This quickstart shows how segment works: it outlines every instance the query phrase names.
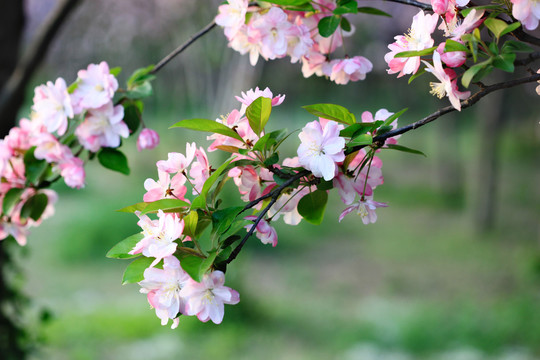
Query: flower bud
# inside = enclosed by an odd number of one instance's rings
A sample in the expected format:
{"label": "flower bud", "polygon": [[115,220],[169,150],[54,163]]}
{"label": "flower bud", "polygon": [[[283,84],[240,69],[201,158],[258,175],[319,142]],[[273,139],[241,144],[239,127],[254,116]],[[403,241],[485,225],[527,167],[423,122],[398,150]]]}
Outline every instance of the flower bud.
{"label": "flower bud", "polygon": [[137,147],[138,151],[140,151],[144,149],[153,149],[159,144],[160,138],[157,132],[153,130],[148,128],[144,128],[140,133],[137,142]]}

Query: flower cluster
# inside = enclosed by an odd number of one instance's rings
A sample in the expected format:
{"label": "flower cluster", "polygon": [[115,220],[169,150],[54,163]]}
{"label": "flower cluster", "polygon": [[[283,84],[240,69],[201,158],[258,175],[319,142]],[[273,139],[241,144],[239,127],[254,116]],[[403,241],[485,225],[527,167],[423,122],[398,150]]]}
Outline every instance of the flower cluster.
{"label": "flower cluster", "polygon": [[314,74],[318,76],[325,76],[339,84],[346,84],[350,81],[363,80],[368,72],[372,70],[372,63],[364,57],[360,56],[330,59],[330,55],[343,45],[343,38],[353,34],[354,30],[349,23],[346,29],[343,24],[336,25],[331,34],[324,33],[321,35],[318,25],[322,19],[337,19],[333,13],[338,6],[336,1],[330,0],[322,0],[313,4],[309,11],[290,11],[274,5],[267,7],[249,6],[248,0],[230,0],[225,4],[220,6],[215,20],[217,24],[223,27],[230,47],[242,54],[249,54],[251,64],[255,66],[259,57],[268,60],[289,56],[292,63],[301,62],[303,75],[309,77]]}

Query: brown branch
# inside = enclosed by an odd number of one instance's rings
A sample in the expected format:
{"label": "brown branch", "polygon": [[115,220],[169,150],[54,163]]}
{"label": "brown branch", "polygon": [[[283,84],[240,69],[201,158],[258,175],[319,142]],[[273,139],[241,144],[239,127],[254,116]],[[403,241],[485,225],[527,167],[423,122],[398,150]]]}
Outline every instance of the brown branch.
{"label": "brown branch", "polygon": [[[540,74],[536,74],[531,76],[491,85],[484,88],[461,102],[461,108],[464,109],[476,104],[480,99],[494,91],[510,88],[528,83],[534,82],[540,80]],[[394,136],[403,134],[407,132],[418,128],[429,123],[450,112],[456,111],[455,107],[449,106],[442,108],[422,119],[406,126],[388,132],[380,135],[373,138],[373,142],[381,145],[382,146],[387,139]],[[352,153],[366,146],[361,145],[350,149],[347,154]]]}
{"label": "brown branch", "polygon": [[245,206],[241,213],[255,206],[262,201],[268,198],[272,198],[271,199],[270,203],[261,211],[248,232],[244,237],[240,243],[233,251],[227,259],[226,262],[228,264],[234,260],[240,252],[250,236],[252,235],[255,229],[258,224],[263,218],[269,210],[275,203],[278,199],[281,193],[288,187],[296,181],[310,174],[311,172],[307,170],[303,170],[287,180],[280,186],[274,189],[267,194],[260,197],[252,201]]}
{"label": "brown branch", "polygon": [[9,112],[15,105],[18,110],[19,105],[14,102],[21,102],[25,87],[36,70],[45,57],[50,45],[61,27],[65,22],[70,13],[74,10],[81,0],[63,0],[58,5],[44,23],[38,33],[38,34],[26,52],[20,60],[5,86],[0,96],[0,118],[4,120],[7,116],[6,112]]}
{"label": "brown branch", "polygon": [[211,30],[216,26],[216,24],[213,19],[211,22],[198,32],[190,37],[185,43],[181,45],[161,60],[158,63],[151,72],[153,74],[157,73],[159,70],[167,64],[175,57],[181,53],[186,49],[193,43]]}
{"label": "brown branch", "polygon": [[539,59],[540,59],[540,52],[535,52],[528,54],[529,55],[525,58],[516,60],[514,63],[515,66],[524,66],[529,64]]}
{"label": "brown branch", "polygon": [[409,5],[420,8],[424,10],[427,10],[432,11],[432,9],[431,5],[413,0],[388,0],[386,1],[393,2],[408,5]]}
{"label": "brown branch", "polygon": [[526,33],[521,27],[517,29],[511,32],[511,33],[515,38],[524,42],[538,46],[540,46],[540,39],[531,35],[527,33]]}

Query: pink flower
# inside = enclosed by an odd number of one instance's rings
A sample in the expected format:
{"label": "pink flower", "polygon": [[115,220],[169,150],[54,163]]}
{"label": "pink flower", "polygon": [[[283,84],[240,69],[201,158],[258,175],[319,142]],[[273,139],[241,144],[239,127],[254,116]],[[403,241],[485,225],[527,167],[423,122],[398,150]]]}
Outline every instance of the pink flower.
{"label": "pink flower", "polygon": [[73,118],[74,114],[70,96],[67,91],[66,83],[63,78],[58,78],[54,84],[50,81],[45,85],[41,85],[35,88],[35,94],[33,99],[34,103],[32,108],[35,113],[35,117],[39,119],[47,128],[47,131],[52,132],[57,131],[58,135],[62,135],[66,132],[68,125],[68,118]]}
{"label": "pink flower", "polygon": [[153,130],[148,128],[144,128],[140,133],[137,142],[137,147],[138,151],[140,151],[144,149],[152,149],[156,147],[159,143],[160,142],[160,138],[157,132]]}
{"label": "pink flower", "polygon": [[168,160],[161,160],[157,162],[157,166],[158,170],[169,173],[183,173],[188,168],[192,161],[194,157],[196,149],[196,143],[186,143],[186,155],[184,156],[183,154],[174,152],[168,154]]}
{"label": "pink flower", "polygon": [[301,143],[297,151],[299,162],[303,167],[309,170],[317,177],[322,177],[327,181],[332,179],[335,175],[337,171],[337,162],[342,162],[345,158],[344,151],[345,139],[339,136],[339,133],[344,127],[333,121],[329,121],[323,129],[319,121],[314,121],[307,124],[299,135]]}
{"label": "pink flower", "polygon": [[29,233],[28,228],[29,226],[25,224],[20,224],[7,221],[7,219],[3,219],[0,223],[0,240],[6,239],[10,235],[14,237],[18,244],[22,246],[26,245],[27,241],[27,237]]}
{"label": "pink flower", "polygon": [[64,180],[66,184],[70,187],[79,189],[84,187],[85,177],[84,163],[82,159],[73,156],[69,160],[62,162],[58,165],[61,172],[60,173]]}
{"label": "pink flower", "polygon": [[[228,46],[243,55],[249,52],[250,65],[255,66],[258,60],[261,50],[261,36],[258,31],[251,26],[247,26],[243,25],[238,31],[232,39],[231,38]],[[257,14],[252,17],[258,16]]]}
{"label": "pink flower", "polygon": [[241,92],[241,96],[234,96],[241,104],[242,102],[242,107],[239,114],[244,114],[247,107],[248,106],[259,97],[264,97],[272,99],[272,106],[277,106],[283,103],[284,99],[285,99],[285,95],[278,95],[274,97],[272,92],[267,86],[264,90],[260,90],[257,86],[255,89],[251,89],[245,92]]}
{"label": "pink flower", "polygon": [[470,95],[470,91],[464,92],[460,92],[457,87],[457,79],[451,80],[456,76],[452,69],[443,69],[439,53],[435,51],[433,55],[433,66],[430,64],[424,61],[426,67],[426,71],[434,74],[441,82],[439,83],[431,82],[430,84],[432,89],[430,93],[435,94],[440,100],[444,95],[448,96],[453,107],[459,111],[461,110],[460,99],[465,99]]}
{"label": "pink flower", "polygon": [[122,120],[124,116],[124,109],[122,105],[113,106],[112,101],[96,109],[89,110],[85,119],[78,127],[75,132],[81,144],[84,148],[93,152],[97,152],[102,147],[110,147],[115,148],[119,146],[121,137],[126,138],[129,136],[129,130],[127,126]]}
{"label": "pink flower", "polygon": [[248,7],[248,0],[228,0],[226,4],[220,5],[218,8],[219,13],[215,19],[216,24],[226,29],[224,31],[227,38],[231,40],[236,34],[244,24],[246,20],[246,15]]}
{"label": "pink flower", "polygon": [[185,301],[180,295],[180,291],[190,279],[189,275],[181,268],[180,263],[176,257],[172,256],[168,256],[163,259],[164,263],[162,269],[152,267],[148,268],[144,271],[144,279],[138,284],[143,288],[139,289],[141,293],[146,293],[150,305],[155,309],[157,317],[161,319],[161,324],[166,325],[169,319],[173,319],[172,329],[177,328],[179,320],[177,315],[184,312],[185,305]]}
{"label": "pink flower", "polygon": [[[369,111],[363,112],[361,116],[362,122],[367,123],[378,121],[384,121],[394,114],[393,112],[390,112],[386,109],[381,109],[376,112],[374,117]],[[385,144],[397,144],[397,139],[402,135],[396,135],[396,136],[389,138],[385,142]],[[398,126],[398,117],[390,125],[394,131]],[[372,136],[376,136],[376,131],[372,133]]]}
{"label": "pink flower", "polygon": [[371,71],[373,67],[372,63],[367,59],[361,56],[354,56],[356,57],[339,60],[332,68],[332,72],[330,76],[331,80],[336,82],[336,84],[346,84],[350,81],[356,81],[365,79],[367,73]]}
{"label": "pink flower", "polygon": [[153,257],[156,259],[152,262],[151,267],[155,266],[160,260],[171,255],[176,251],[177,245],[175,241],[181,237],[184,229],[184,219],[180,220],[176,214],[166,213],[159,209],[158,214],[158,221],[151,221],[146,215],[140,216],[140,220],[138,224],[143,230],[144,239],[143,237],[128,254],[136,254],[141,253],[147,257]]}
{"label": "pink flower", "polygon": [[180,292],[180,296],[186,299],[185,314],[190,316],[195,314],[200,321],[206,322],[210,320],[216,324],[220,324],[224,316],[224,304],[236,304],[240,301],[238,292],[228,287],[224,286],[225,277],[222,271],[214,271],[210,274],[205,274],[200,284],[190,278]]}
{"label": "pink flower", "polygon": [[377,216],[375,212],[376,208],[381,207],[385,207],[389,206],[386,203],[376,202],[372,200],[372,196],[365,196],[363,199],[346,208],[339,216],[339,222],[341,222],[346,215],[354,211],[360,216],[364,224],[375,223],[377,219]]}
{"label": "pink flower", "polygon": [[482,24],[484,20],[483,18],[484,10],[478,11],[476,9],[472,9],[462,21],[458,21],[456,17],[454,22],[448,23],[448,28],[446,29],[445,36],[450,37],[456,41],[461,42],[461,36],[471,32]]}
{"label": "pink flower", "polygon": [[75,112],[78,114],[85,110],[99,108],[111,102],[115,92],[118,88],[118,83],[115,77],[110,73],[108,64],[104,61],[99,64],[89,64],[86,70],[80,70],[78,73],[78,85],[72,96],[75,107]]}
{"label": "pink flower", "polygon": [[512,4],[512,13],[513,17],[520,21],[527,30],[533,30],[537,28],[539,23],[540,17],[540,1],[536,0],[511,0]]}
{"label": "pink flower", "polygon": [[192,179],[192,183],[194,187],[193,192],[192,190],[193,195],[201,194],[200,193],[206,181],[210,176],[211,172],[211,167],[208,160],[207,156],[202,146],[200,149],[195,151],[196,161],[193,162],[190,169],[189,174]]}
{"label": "pink flower", "polygon": [[[257,224],[256,229],[256,237],[260,239],[263,244],[270,244],[274,247],[277,245],[278,239],[276,230],[271,226],[268,220],[263,219]],[[257,219],[257,216],[248,216],[243,219],[247,220],[254,221]],[[249,231],[253,225],[248,225],[244,227]]]}
{"label": "pink flower", "polygon": [[419,11],[414,17],[409,33],[404,36],[400,35],[395,37],[397,41],[387,46],[391,51],[385,55],[384,59],[388,64],[390,68],[386,71],[390,74],[399,73],[398,77],[408,74],[413,74],[417,72],[420,65],[420,56],[397,58],[393,57],[398,53],[406,51],[417,51],[429,48],[433,45],[434,41],[431,37],[438,21],[438,14],[426,15],[423,11]]}
{"label": "pink flower", "polygon": [[467,57],[467,53],[463,51],[458,51],[444,52],[445,47],[446,43],[442,42],[436,50],[440,55],[442,62],[449,67],[456,68],[454,67],[459,67],[465,63]]}
{"label": "pink flower", "polygon": [[66,146],[61,144],[57,139],[57,138],[50,133],[45,132],[40,134],[36,135],[33,141],[36,146],[34,153],[35,159],[44,159],[50,163],[54,162],[58,162],[62,160],[67,157],[72,155],[71,150]]}
{"label": "pink flower", "polygon": [[158,182],[150,178],[146,179],[144,183],[144,187],[147,191],[143,197],[143,202],[151,202],[168,198],[175,198],[183,200],[188,189],[184,185],[186,179],[184,175],[180,173],[171,178],[170,174],[163,171],[158,170]]}
{"label": "pink flower", "polygon": [[[220,147],[218,146],[230,146],[240,148],[246,148],[245,143],[255,144],[259,138],[250,127],[247,117],[243,116],[243,113],[235,109],[224,119],[216,119],[216,122],[222,123],[235,131],[244,141],[243,142],[234,138],[216,133],[207,137],[207,140],[214,140],[208,148],[208,151],[214,151]],[[245,112],[244,104],[243,106],[244,112]],[[249,102],[250,104],[254,99]]]}
{"label": "pink flower", "polygon": [[[291,30],[289,35],[287,39],[288,45],[287,53],[291,58],[291,62],[294,63],[298,62],[303,56],[307,54],[314,43],[310,36],[310,32],[309,28],[305,25],[300,22],[302,21],[297,21]],[[299,16],[297,19],[300,20]]]}
{"label": "pink flower", "polygon": [[266,60],[284,57],[287,53],[288,43],[288,37],[294,35],[293,25],[288,20],[287,14],[280,7],[271,7],[267,13],[254,20],[251,25],[254,30],[257,31],[260,37],[261,50],[261,54]]}

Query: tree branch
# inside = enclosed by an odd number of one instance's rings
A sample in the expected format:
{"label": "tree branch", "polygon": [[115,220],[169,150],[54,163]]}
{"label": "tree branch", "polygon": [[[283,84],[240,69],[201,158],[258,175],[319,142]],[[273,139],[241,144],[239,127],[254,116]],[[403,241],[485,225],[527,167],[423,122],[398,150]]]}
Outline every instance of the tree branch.
{"label": "tree branch", "polygon": [[16,106],[17,110],[22,100],[22,95],[27,84],[39,65],[45,57],[50,44],[69,15],[76,7],[81,0],[62,0],[41,27],[35,39],[18,63],[6,84],[0,96],[0,118],[4,121],[9,115],[10,110]]}
{"label": "tree branch", "polygon": [[307,170],[303,170],[287,180],[281,185],[271,191],[267,194],[260,197],[248,203],[240,213],[241,213],[255,206],[260,202],[268,198],[272,198],[270,202],[261,212],[248,232],[244,237],[240,243],[233,251],[227,259],[226,262],[228,264],[234,260],[240,252],[250,236],[252,235],[255,229],[258,224],[263,218],[269,210],[275,203],[278,199],[281,193],[288,187],[296,181],[310,174],[311,172]]}
{"label": "tree branch", "polygon": [[414,6],[422,9],[432,11],[432,9],[431,5],[413,0],[388,0],[386,1],[393,2],[408,5]]}
{"label": "tree branch", "polygon": [[216,24],[213,19],[211,22],[198,32],[190,37],[185,43],[181,45],[161,60],[158,63],[151,72],[153,74],[157,73],[159,70],[167,64],[175,57],[181,53],[186,49],[193,43],[198,39],[207,33],[215,27]]}
{"label": "tree branch", "polygon": [[[500,83],[488,86],[469,97],[461,102],[462,109],[468,108],[490,93],[499,90],[509,88],[540,80],[540,74],[536,74],[531,76]],[[418,121],[403,127],[388,132],[373,138],[373,142],[383,144],[388,138],[405,133],[418,128],[429,123],[446,114],[457,110],[453,106],[448,106],[438,110],[426,117]],[[359,146],[351,149],[348,153],[354,152],[364,147],[365,146]]]}
{"label": "tree branch", "polygon": [[538,59],[540,59],[540,52],[537,51],[537,52],[530,53],[526,58],[516,60],[514,63],[515,66],[524,66],[537,60]]}

